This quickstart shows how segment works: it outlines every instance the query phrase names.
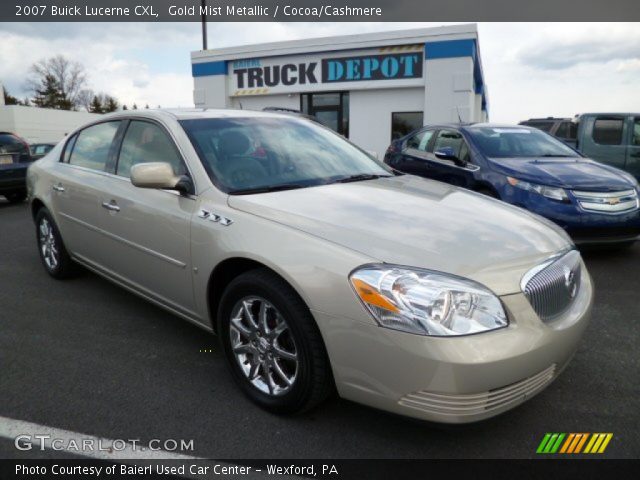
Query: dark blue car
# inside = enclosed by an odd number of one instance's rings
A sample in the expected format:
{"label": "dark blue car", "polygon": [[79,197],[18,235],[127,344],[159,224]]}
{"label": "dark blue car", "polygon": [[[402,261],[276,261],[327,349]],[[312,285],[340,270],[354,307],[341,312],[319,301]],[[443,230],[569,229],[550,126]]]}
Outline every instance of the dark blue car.
{"label": "dark blue car", "polygon": [[639,185],[636,179],[630,174],[618,169],[589,159],[548,134],[530,127],[483,124],[427,126],[393,142],[385,154],[385,163],[399,171],[445,182],[483,193],[546,217],[564,228],[578,244],[619,243],[627,246],[640,237]]}

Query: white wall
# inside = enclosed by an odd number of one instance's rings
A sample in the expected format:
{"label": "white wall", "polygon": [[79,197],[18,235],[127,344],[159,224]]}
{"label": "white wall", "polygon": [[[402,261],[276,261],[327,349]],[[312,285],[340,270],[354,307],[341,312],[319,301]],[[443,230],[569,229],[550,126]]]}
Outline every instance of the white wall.
{"label": "white wall", "polygon": [[251,110],[261,110],[266,107],[276,107],[300,110],[300,96],[297,94],[281,94],[277,95],[245,96],[231,97],[229,107],[239,109],[241,103],[242,109]]}
{"label": "white wall", "polygon": [[475,122],[483,120],[481,112],[476,106],[476,95],[474,91],[473,61],[472,57],[461,57],[457,58],[450,58],[427,60],[425,64],[425,123],[457,123],[461,118],[463,122]]}
{"label": "white wall", "polygon": [[350,91],[350,98],[349,139],[365,150],[376,152],[378,158],[382,159],[387,148],[391,142],[391,112],[406,112],[423,111],[425,102],[424,95],[424,88],[418,88],[368,90]]}
{"label": "white wall", "polygon": [[230,100],[227,94],[227,75],[210,75],[212,76],[194,77],[194,105],[197,107],[220,108],[230,108]]}
{"label": "white wall", "polygon": [[85,112],[77,112],[21,106],[0,106],[0,130],[13,132],[24,138],[30,143],[38,143],[42,142],[53,143],[59,142],[65,135],[81,125],[99,117],[101,115]]}

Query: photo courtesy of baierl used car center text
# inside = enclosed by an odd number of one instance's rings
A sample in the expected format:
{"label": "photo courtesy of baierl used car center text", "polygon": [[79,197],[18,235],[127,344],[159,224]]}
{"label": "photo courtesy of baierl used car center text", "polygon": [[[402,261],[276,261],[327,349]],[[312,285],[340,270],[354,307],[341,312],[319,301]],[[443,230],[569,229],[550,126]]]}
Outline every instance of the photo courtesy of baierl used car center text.
{"label": "photo courtesy of baierl used car center text", "polygon": [[561,479],[636,479],[640,466],[640,7],[637,0],[530,1],[520,0],[4,0],[0,7],[0,480],[239,479],[415,480],[424,478]]}

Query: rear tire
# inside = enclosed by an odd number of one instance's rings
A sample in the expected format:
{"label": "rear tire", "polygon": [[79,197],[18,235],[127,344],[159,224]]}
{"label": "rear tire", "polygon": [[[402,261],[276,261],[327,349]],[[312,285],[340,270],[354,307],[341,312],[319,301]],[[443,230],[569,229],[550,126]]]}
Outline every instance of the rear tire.
{"label": "rear tire", "polygon": [[26,200],[27,195],[26,191],[19,191],[17,192],[13,192],[5,194],[5,198],[9,201],[8,202],[13,204],[18,203],[24,202],[25,198]]}
{"label": "rear tire", "polygon": [[49,212],[46,208],[41,208],[37,213],[35,219],[38,249],[43,266],[49,275],[57,279],[69,278],[75,275],[78,271],[78,266],[70,257],[65,247],[60,234],[58,228]]}
{"label": "rear tire", "polygon": [[221,342],[234,379],[241,389],[254,403],[271,412],[286,414],[303,412],[317,406],[332,392],[334,385],[329,361],[320,332],[307,306],[292,288],[280,277],[265,269],[256,269],[240,275],[229,284],[222,296],[218,313],[218,330]]}

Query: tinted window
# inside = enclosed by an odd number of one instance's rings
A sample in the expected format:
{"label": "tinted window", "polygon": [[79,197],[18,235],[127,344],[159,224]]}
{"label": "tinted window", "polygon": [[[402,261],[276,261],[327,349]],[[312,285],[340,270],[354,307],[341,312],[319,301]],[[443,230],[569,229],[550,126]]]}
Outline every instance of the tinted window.
{"label": "tinted window", "polygon": [[593,135],[593,139],[596,143],[604,145],[619,145],[622,143],[623,131],[623,119],[613,119],[599,118],[594,121]]}
{"label": "tinted window", "polygon": [[635,118],[634,123],[634,128],[632,144],[635,146],[640,146],[640,118]]}
{"label": "tinted window", "polygon": [[244,190],[279,187],[288,188],[298,188],[329,183],[355,175],[391,175],[387,167],[380,163],[336,133],[313,122],[292,118],[259,117],[182,120],[181,123],[213,181],[227,191],[240,194]]}
{"label": "tinted window", "polygon": [[132,121],[127,128],[120,151],[116,173],[121,176],[129,177],[131,168],[134,165],[147,162],[165,162],[171,165],[176,175],[184,175],[186,172],[181,159],[172,140],[162,128],[152,123],[141,121]]}
{"label": "tinted window", "polygon": [[444,130],[439,132],[439,133],[434,144],[433,151],[436,152],[446,147],[452,148],[456,156],[456,157],[460,158],[460,152],[464,142],[462,135],[459,132],[453,131]]}
{"label": "tinted window", "polygon": [[561,122],[558,127],[556,131],[555,136],[562,138],[567,138],[567,137],[569,133],[569,122]]}
{"label": "tinted window", "polygon": [[398,139],[423,126],[423,112],[396,112],[392,114],[392,121],[391,132],[392,140]]}
{"label": "tinted window", "polygon": [[430,140],[435,132],[434,130],[427,130],[418,133],[414,135],[407,140],[406,147],[426,152]]}
{"label": "tinted window", "polygon": [[557,139],[550,135],[534,129],[513,127],[469,127],[466,131],[473,139],[475,144],[485,156],[494,158],[519,157],[578,157],[579,155],[573,150]]}
{"label": "tinted window", "polygon": [[21,153],[23,154],[28,153],[28,148],[26,144],[14,135],[7,133],[0,133],[0,146],[4,152],[13,153]]}
{"label": "tinted window", "polygon": [[120,124],[119,121],[98,124],[87,128],[79,133],[69,159],[69,163],[75,165],[96,170],[104,171],[109,154],[110,147]]}

